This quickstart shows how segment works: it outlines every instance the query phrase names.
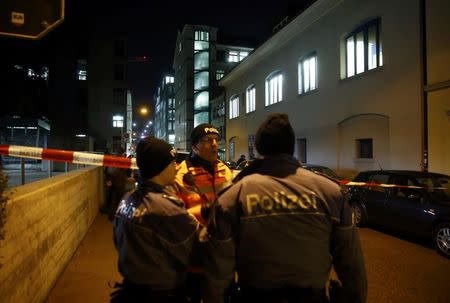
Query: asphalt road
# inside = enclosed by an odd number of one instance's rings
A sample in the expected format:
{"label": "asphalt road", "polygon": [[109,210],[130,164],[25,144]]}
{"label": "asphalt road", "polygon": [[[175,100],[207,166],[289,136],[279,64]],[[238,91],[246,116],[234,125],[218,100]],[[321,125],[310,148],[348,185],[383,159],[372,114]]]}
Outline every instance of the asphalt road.
{"label": "asphalt road", "polygon": [[[402,239],[371,228],[361,228],[359,232],[365,258],[369,284],[368,303],[450,303],[449,281],[450,273],[450,260],[439,255],[431,248],[422,243],[414,242]],[[70,263],[52,291],[46,303],[61,302],[74,303],[108,302],[108,297],[112,289],[108,288],[107,283],[121,280],[117,268],[117,256],[112,241],[112,230],[110,222],[103,216],[98,216]]]}
{"label": "asphalt road", "polygon": [[429,246],[428,241],[406,240],[401,238],[397,235],[391,235],[386,232],[368,228],[360,228],[360,234],[368,277],[369,292],[367,302],[373,303],[380,302],[387,303],[391,302],[424,303],[446,303],[450,302],[449,280],[450,276],[450,260],[439,255]]}

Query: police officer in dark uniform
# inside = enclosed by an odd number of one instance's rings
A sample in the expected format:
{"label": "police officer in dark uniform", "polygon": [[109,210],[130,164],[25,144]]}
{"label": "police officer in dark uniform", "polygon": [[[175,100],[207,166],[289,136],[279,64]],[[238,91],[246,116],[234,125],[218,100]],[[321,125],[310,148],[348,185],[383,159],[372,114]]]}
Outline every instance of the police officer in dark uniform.
{"label": "police officer in dark uniform", "polygon": [[165,141],[152,137],[147,137],[139,142],[136,149],[137,162],[140,172],[137,189],[132,192],[126,194],[120,203],[113,222],[114,230],[114,240],[119,256],[119,270],[123,277],[123,283],[118,285],[118,289],[111,296],[111,302],[159,302],[163,303],[186,302],[184,291],[188,265],[198,227],[198,221],[188,213],[183,202],[166,187],[174,183],[176,172],[176,165],[175,161],[176,151]]}
{"label": "police officer in dark uniform", "polygon": [[301,168],[299,163],[293,156],[295,140],[294,132],[286,114],[273,113],[269,115],[257,131],[255,141],[257,152],[264,157],[254,161],[237,176],[235,184],[229,188],[221,195],[212,209],[208,229],[209,234],[207,263],[204,270],[207,278],[205,302],[224,302],[224,295],[237,271],[240,291],[236,297],[239,302],[329,302],[325,288],[333,265],[342,285],[340,290],[341,302],[357,303],[366,301],[367,291],[367,281],[364,263],[357,230],[352,223],[351,211],[341,192],[339,185],[324,177]]}

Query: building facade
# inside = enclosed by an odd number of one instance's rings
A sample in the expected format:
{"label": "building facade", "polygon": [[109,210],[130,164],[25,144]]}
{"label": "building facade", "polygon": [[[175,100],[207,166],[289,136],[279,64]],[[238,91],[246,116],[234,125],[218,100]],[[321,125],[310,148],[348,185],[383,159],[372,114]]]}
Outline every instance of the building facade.
{"label": "building facade", "polygon": [[125,147],[125,140],[130,137],[128,126],[132,124],[126,119],[130,117],[131,103],[131,97],[128,86],[127,77],[127,48],[126,37],[112,34],[101,30],[97,33],[94,33],[90,42],[87,70],[87,81],[89,89],[88,96],[88,131],[89,135],[95,138],[95,150],[114,152],[118,151],[120,146]]}
{"label": "building facade", "polygon": [[155,127],[154,125],[155,136],[164,140],[170,144],[175,145],[175,105],[174,82],[174,78],[173,74],[165,74],[161,82],[156,91],[154,96],[155,112]]}
{"label": "building facade", "polygon": [[237,66],[218,83],[225,88],[227,141],[227,159],[236,160],[241,153],[249,156],[254,151],[254,136],[258,126],[271,111],[288,113],[296,134],[295,156],[302,162],[324,165],[336,169],[341,175],[352,176],[358,171],[369,169],[404,169],[419,170],[423,169],[450,174],[450,69],[450,40],[441,38],[450,35],[450,4],[435,0],[428,1],[386,0],[374,1],[340,0],[318,0],[255,50],[247,59]]}
{"label": "building facade", "polygon": [[[211,111],[212,107],[211,102],[220,92],[218,85],[218,81],[233,67],[250,53],[253,49],[244,47],[221,45],[217,43],[217,28],[199,25],[185,25],[182,31],[178,33],[177,38],[173,66],[175,73],[175,83],[174,87],[175,95],[175,147],[180,150],[189,150],[191,146],[189,136],[193,128],[202,123],[212,123]],[[225,140],[221,144],[225,147]]]}

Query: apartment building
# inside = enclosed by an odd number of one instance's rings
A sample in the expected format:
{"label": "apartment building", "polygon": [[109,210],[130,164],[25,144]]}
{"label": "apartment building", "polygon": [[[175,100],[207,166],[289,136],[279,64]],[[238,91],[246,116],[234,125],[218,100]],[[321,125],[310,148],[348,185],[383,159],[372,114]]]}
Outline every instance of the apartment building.
{"label": "apartment building", "polygon": [[224,87],[226,104],[227,159],[235,160],[242,154],[256,153],[254,146],[254,136],[259,125],[270,112],[281,112],[288,113],[296,134],[295,156],[302,162],[324,165],[335,169],[342,175],[351,176],[358,171],[369,169],[396,169],[427,170],[450,174],[450,80],[450,40],[444,38],[450,35],[450,3],[436,0],[425,1],[393,0],[366,1],[350,0],[318,0],[256,49],[242,62],[220,80],[219,85]]}
{"label": "apartment building", "polygon": [[[222,92],[218,86],[218,81],[232,68],[247,57],[253,48],[237,46],[218,44],[217,37],[217,28],[201,25],[193,25],[187,24],[177,36],[173,67],[175,74],[175,83],[174,87],[175,95],[175,147],[180,150],[190,150],[190,141],[189,137],[191,132],[194,127],[202,123],[212,123],[211,110],[217,106],[212,106],[212,101]],[[225,139],[220,144],[223,151],[225,150]],[[217,122],[224,121],[222,118],[215,121]],[[215,125],[221,129],[224,125]]]}
{"label": "apartment building", "polygon": [[175,98],[173,86],[174,86],[174,78],[173,74],[165,74],[161,82],[156,91],[154,96],[155,112],[155,121],[154,132],[156,137],[163,139],[170,144],[175,145]]}

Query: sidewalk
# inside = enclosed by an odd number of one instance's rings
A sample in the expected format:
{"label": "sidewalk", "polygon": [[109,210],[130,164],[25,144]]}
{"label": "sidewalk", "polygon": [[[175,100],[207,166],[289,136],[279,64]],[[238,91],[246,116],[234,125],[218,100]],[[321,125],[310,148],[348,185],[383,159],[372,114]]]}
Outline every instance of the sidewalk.
{"label": "sidewalk", "polygon": [[117,253],[114,247],[112,236],[112,225],[105,215],[99,214],[94,221],[86,236],[82,241],[67,267],[59,279],[47,298],[46,303],[88,303],[109,302],[109,294],[114,290],[108,287],[108,281],[112,284],[116,281],[121,281],[121,277],[117,268]]}

